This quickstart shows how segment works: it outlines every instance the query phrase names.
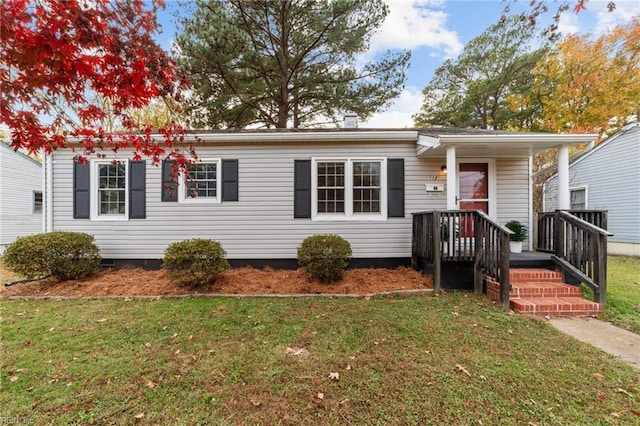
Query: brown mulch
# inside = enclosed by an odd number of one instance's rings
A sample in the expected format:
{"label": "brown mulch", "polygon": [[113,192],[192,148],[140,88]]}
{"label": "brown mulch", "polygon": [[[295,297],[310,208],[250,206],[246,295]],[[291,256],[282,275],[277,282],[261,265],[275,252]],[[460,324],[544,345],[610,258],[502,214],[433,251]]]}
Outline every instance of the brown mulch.
{"label": "brown mulch", "polygon": [[367,268],[347,270],[339,282],[331,284],[322,284],[311,280],[303,270],[289,270],[257,269],[246,267],[227,271],[209,288],[195,288],[171,283],[163,270],[148,271],[141,269],[125,269],[104,271],[83,279],[60,282],[52,278],[36,281],[19,283],[8,287],[0,286],[0,295],[4,297],[17,296],[76,297],[125,296],[155,296],[201,294],[231,294],[254,295],[277,294],[372,294],[402,290],[423,290],[432,288],[432,277],[405,267],[394,269],[371,269]]}

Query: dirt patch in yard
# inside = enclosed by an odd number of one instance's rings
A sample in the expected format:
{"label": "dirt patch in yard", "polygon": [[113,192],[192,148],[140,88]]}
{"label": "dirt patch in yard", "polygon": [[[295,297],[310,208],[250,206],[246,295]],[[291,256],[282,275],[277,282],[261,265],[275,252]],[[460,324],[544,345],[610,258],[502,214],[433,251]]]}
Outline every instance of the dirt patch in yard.
{"label": "dirt patch in yard", "polygon": [[367,268],[347,270],[339,282],[331,284],[323,284],[311,280],[303,270],[276,270],[268,268],[260,269],[246,267],[226,271],[214,285],[204,288],[194,288],[169,282],[164,270],[147,271],[140,269],[125,269],[104,271],[83,279],[60,282],[52,278],[31,282],[25,282],[6,287],[0,286],[1,297],[20,296],[66,296],[71,297],[114,296],[152,296],[198,294],[204,293],[217,294],[245,294],[252,295],[275,294],[374,294],[388,291],[426,289],[432,288],[432,278],[406,267],[394,269],[377,269]]}

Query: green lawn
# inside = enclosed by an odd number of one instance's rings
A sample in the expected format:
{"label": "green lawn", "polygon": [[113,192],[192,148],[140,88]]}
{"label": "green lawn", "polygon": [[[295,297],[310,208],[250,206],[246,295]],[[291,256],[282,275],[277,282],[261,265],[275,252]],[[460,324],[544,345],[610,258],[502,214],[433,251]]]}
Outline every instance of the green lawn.
{"label": "green lawn", "polygon": [[[29,419],[35,424],[262,424],[321,425],[333,424],[544,425],[631,425],[640,423],[640,374],[620,361],[564,335],[542,321],[503,312],[485,298],[466,293],[402,298],[344,299],[208,298],[192,299],[134,300],[1,301],[2,338],[0,418]],[[287,348],[307,348],[309,356],[288,354]]]}
{"label": "green lawn", "polygon": [[604,320],[605,319],[634,332],[640,334],[640,258],[609,256],[607,268],[607,291]]}

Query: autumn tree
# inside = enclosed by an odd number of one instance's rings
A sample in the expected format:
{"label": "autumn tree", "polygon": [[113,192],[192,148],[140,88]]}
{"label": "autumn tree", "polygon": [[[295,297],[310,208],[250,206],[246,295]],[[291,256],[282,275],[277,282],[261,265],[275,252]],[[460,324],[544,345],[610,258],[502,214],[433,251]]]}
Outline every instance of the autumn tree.
{"label": "autumn tree", "polygon": [[281,128],[321,122],[339,122],[345,112],[352,112],[364,119],[388,105],[402,90],[410,52],[388,52],[379,60],[360,64],[374,32],[380,27],[388,13],[388,6],[381,0],[276,0],[270,1],[248,0],[197,0],[193,15],[181,20],[181,30],[176,38],[178,62],[193,86],[193,124],[214,127],[242,128],[251,125]]}
{"label": "autumn tree", "polygon": [[581,133],[598,133],[603,137],[621,127],[629,116],[640,110],[640,17],[636,17],[629,25],[619,26],[594,40],[590,35],[569,35],[554,49],[550,51],[534,70],[534,79],[533,90],[521,99],[513,99],[514,104],[523,103],[540,103],[540,107],[536,125],[541,131]]}
{"label": "autumn tree", "polygon": [[[168,124],[163,130],[165,136],[162,141],[152,140],[150,126],[136,129],[126,113],[131,109],[143,107],[156,97],[170,93],[176,88],[176,69],[173,61],[156,43],[152,37],[158,30],[156,18],[157,7],[163,6],[160,0],[149,2],[138,0],[117,1],[109,0],[36,0],[3,0],[0,4],[0,105],[1,121],[8,126],[11,134],[11,146],[15,149],[24,149],[31,153],[41,150],[48,152],[68,145],[69,136],[77,138],[79,155],[109,149],[116,150],[126,147],[133,147],[137,156],[148,156],[157,162],[161,155],[172,152],[178,128]],[[101,125],[108,115],[117,118],[125,132],[118,135],[108,134]]]}
{"label": "autumn tree", "polygon": [[546,48],[532,49],[531,44],[534,38],[534,28],[516,17],[512,17],[491,26],[479,36],[473,39],[467,44],[458,58],[446,60],[443,65],[437,68],[433,78],[423,91],[424,99],[420,113],[414,116],[415,126],[420,127],[438,125],[491,129],[522,128],[533,113],[534,105],[516,110],[510,109],[506,98],[516,93],[521,94],[527,93],[531,88],[532,78],[531,72],[538,60],[543,57]]}
{"label": "autumn tree", "polygon": [[[527,1],[522,1],[521,4],[528,3],[528,8],[516,15],[522,20],[527,22],[535,28],[542,17],[552,14],[552,23],[543,28],[542,34],[550,40],[556,40],[560,35],[559,28],[559,24],[561,16],[571,10],[576,14],[587,9],[587,5],[589,4],[589,0],[531,0]],[[503,15],[503,20],[512,13],[512,6],[518,2],[518,0],[501,0],[504,4]],[[616,8],[616,1],[607,1],[606,8],[609,12],[613,12]],[[598,7],[603,7],[599,4]]]}

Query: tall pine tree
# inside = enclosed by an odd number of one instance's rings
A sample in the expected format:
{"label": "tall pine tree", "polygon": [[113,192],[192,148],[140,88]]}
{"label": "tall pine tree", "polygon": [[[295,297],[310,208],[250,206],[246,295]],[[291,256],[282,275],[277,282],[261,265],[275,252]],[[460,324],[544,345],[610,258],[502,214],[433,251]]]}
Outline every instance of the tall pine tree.
{"label": "tall pine tree", "polygon": [[178,62],[193,87],[192,112],[194,125],[218,128],[242,128],[252,125],[281,128],[326,122],[338,122],[346,112],[354,112],[363,120],[388,105],[402,90],[410,52],[387,52],[380,60],[359,64],[369,47],[371,36],[380,27],[388,13],[388,7],[380,0],[197,0],[192,16],[182,19],[180,32],[176,40]]}

